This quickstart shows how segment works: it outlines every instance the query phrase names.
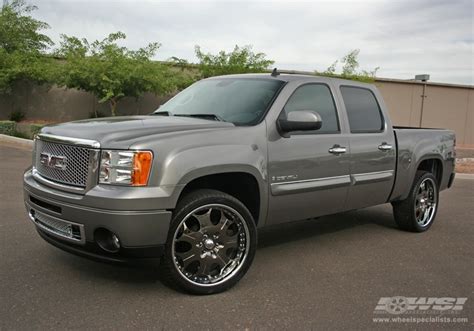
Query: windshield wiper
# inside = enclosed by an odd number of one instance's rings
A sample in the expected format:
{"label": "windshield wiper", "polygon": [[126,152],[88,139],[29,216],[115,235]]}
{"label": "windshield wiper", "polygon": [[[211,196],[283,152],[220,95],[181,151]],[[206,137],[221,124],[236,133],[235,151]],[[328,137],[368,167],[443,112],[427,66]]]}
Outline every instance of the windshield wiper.
{"label": "windshield wiper", "polygon": [[167,116],[172,116],[172,114],[170,112],[166,111],[155,111],[157,112],[153,112],[148,115],[152,115]]}
{"label": "windshield wiper", "polygon": [[188,117],[193,117],[211,120],[217,121],[226,122],[224,119],[219,116],[215,114],[173,114],[173,116]]}

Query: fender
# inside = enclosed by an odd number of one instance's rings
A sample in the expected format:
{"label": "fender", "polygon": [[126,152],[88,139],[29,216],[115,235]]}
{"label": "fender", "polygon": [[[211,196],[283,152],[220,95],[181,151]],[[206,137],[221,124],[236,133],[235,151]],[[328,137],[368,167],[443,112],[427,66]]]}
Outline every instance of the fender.
{"label": "fender", "polygon": [[162,168],[165,171],[162,176],[160,186],[176,186],[173,195],[173,204],[176,205],[180,195],[187,184],[196,179],[209,175],[214,175],[235,172],[246,173],[254,177],[257,182],[261,199],[259,216],[263,221],[266,215],[268,203],[268,186],[267,163],[265,154],[255,145],[212,145],[183,150],[171,155],[166,159]]}
{"label": "fender", "polygon": [[[443,177],[444,172],[445,164],[446,159],[443,159],[441,155],[432,153],[433,154],[428,154],[418,159],[418,163],[417,161],[416,167],[411,175],[411,182],[413,182],[415,177],[416,171],[420,166],[421,163],[426,160],[436,160],[440,161],[441,181],[442,182],[438,183],[440,192],[442,189],[442,184],[444,176]],[[434,174],[435,176],[436,178],[436,174]]]}

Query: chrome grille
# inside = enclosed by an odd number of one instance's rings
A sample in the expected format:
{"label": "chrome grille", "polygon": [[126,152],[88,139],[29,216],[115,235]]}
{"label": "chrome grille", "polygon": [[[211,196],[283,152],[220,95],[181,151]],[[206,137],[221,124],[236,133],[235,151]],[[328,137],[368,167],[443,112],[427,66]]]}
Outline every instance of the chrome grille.
{"label": "chrome grille", "polygon": [[[91,149],[83,147],[71,145],[55,143],[42,140],[36,140],[35,163],[35,167],[40,175],[50,180],[64,184],[85,188],[86,186],[89,173],[89,165],[91,153]],[[66,162],[65,169],[59,169],[41,163],[41,153],[66,158]]]}
{"label": "chrome grille", "polygon": [[55,218],[52,218],[44,214],[40,213],[35,213],[34,218],[35,216],[35,221],[41,225],[46,228],[51,232],[54,232],[59,235],[67,237],[72,238],[73,235],[72,228],[71,224],[67,223]]}
{"label": "chrome grille", "polygon": [[84,225],[63,220],[53,216],[46,214],[34,209],[27,203],[25,203],[31,220],[37,227],[53,236],[75,243],[80,244],[85,244],[85,238]]}

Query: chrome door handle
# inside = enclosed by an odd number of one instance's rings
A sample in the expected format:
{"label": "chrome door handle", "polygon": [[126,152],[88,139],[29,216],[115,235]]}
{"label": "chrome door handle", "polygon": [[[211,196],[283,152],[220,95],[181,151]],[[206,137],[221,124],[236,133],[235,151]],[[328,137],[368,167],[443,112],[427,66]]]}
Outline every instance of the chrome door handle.
{"label": "chrome door handle", "polygon": [[382,143],[382,144],[378,146],[378,149],[382,151],[387,151],[392,150],[393,146],[389,144],[385,143]]}
{"label": "chrome door handle", "polygon": [[329,153],[338,155],[341,154],[346,153],[346,147],[343,147],[338,145],[334,145],[333,147],[328,150]]}

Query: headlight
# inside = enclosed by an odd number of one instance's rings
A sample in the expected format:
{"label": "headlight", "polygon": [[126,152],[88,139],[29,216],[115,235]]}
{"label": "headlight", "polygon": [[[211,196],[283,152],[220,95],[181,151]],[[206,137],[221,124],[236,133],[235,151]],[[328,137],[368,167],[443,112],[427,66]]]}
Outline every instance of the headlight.
{"label": "headlight", "polygon": [[130,151],[108,150],[103,150],[101,154],[99,183],[104,184],[110,184],[136,186],[143,186],[147,185],[152,163],[153,156],[151,151]]}

